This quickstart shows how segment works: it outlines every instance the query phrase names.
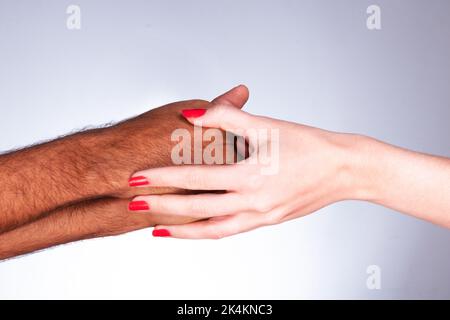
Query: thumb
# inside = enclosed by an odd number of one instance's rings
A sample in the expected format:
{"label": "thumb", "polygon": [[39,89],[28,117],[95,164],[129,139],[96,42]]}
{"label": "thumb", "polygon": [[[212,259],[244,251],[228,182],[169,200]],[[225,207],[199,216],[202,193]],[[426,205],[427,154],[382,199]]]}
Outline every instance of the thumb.
{"label": "thumb", "polygon": [[247,128],[251,127],[257,121],[255,116],[243,111],[240,109],[228,104],[217,104],[209,109],[188,109],[182,110],[182,115],[191,123],[197,126],[201,126],[215,128],[219,128],[237,135],[240,135]]}
{"label": "thumb", "polygon": [[212,103],[217,105],[218,104],[230,105],[241,109],[245,104],[248,100],[249,96],[249,92],[248,88],[244,85],[240,85],[236,87],[235,87],[223,94],[215,98],[212,102]]}

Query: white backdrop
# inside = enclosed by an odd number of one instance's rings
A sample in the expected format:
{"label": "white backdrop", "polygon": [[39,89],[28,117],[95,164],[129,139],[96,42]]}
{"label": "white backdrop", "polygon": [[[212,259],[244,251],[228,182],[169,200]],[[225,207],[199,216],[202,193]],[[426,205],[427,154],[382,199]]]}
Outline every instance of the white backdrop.
{"label": "white backdrop", "polygon": [[[248,84],[252,95],[247,111],[339,131],[358,132],[416,150],[450,156],[450,34],[450,1],[364,1],[209,1],[205,0],[175,1],[100,1],[0,0],[0,150],[6,150],[56,136],[89,125],[96,125],[138,114],[158,105],[182,99],[199,98],[209,99],[239,83]],[[354,298],[450,298],[450,231],[376,206],[359,202],[344,202],[324,209],[303,219],[218,241],[188,241],[152,238],[150,228],[118,237],[79,242],[0,263],[0,298]],[[382,30],[371,31],[366,28],[366,8],[372,4],[380,5]],[[366,285],[368,265],[378,265],[381,270],[381,290],[369,290]],[[81,30],[68,30],[66,8],[77,4],[81,10]]]}

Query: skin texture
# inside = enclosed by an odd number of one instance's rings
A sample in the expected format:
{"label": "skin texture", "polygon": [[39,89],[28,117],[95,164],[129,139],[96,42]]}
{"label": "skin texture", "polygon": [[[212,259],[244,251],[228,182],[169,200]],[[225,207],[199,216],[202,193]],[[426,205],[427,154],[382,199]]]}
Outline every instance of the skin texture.
{"label": "skin texture", "polygon": [[[370,201],[425,220],[450,228],[450,159],[418,153],[392,146],[370,138],[357,135],[336,133],[289,122],[251,115],[241,110],[224,105],[217,105],[199,117],[187,117],[191,124],[243,133],[253,150],[248,158],[241,163],[218,167],[194,166],[155,168],[135,173],[152,180],[154,185],[200,190],[223,190],[222,194],[178,195],[154,195],[140,196],[134,199],[150,203],[150,213],[184,216],[187,212],[191,216],[203,220],[182,225],[158,225],[154,234],[182,238],[221,238],[268,225],[276,224],[312,213],[323,207],[339,201],[350,199]],[[261,161],[251,162],[265,154],[263,150],[266,145],[279,147],[277,160],[279,169],[272,174],[262,174],[268,163]],[[279,142],[270,135],[252,141],[251,129],[267,129],[271,132],[279,130]]]}
{"label": "skin texture", "polygon": [[188,222],[195,220],[189,217],[174,217],[162,215],[151,215],[139,213],[130,213],[128,210],[128,199],[110,199],[101,199],[88,201],[65,208],[59,209],[49,213],[44,217],[33,222],[7,232],[0,235],[0,259],[4,259],[21,255],[57,245],[80,240],[101,237],[117,235],[153,226],[158,223],[164,223],[168,224]]}
{"label": "skin texture", "polygon": [[[128,187],[128,180],[133,171],[151,167],[172,166],[171,151],[176,142],[171,141],[171,134],[175,129],[184,128],[192,132],[193,128],[180,114],[182,109],[197,108],[209,108],[218,103],[227,105],[233,108],[241,108],[248,99],[248,91],[244,86],[239,86],[209,102],[201,100],[182,101],[154,109],[137,117],[107,128],[92,130],[0,157],[0,182],[4,187],[0,192],[0,200],[2,211],[0,215],[0,225],[3,231],[0,235],[0,260],[56,245],[83,239],[115,235],[152,226],[156,224],[170,224],[192,222],[194,218],[186,216],[165,215],[130,212],[128,208],[129,198],[141,194],[184,193],[196,193],[193,191],[170,187],[148,187],[136,189]],[[235,147],[224,139],[224,152]],[[41,164],[36,167],[32,162]]]}

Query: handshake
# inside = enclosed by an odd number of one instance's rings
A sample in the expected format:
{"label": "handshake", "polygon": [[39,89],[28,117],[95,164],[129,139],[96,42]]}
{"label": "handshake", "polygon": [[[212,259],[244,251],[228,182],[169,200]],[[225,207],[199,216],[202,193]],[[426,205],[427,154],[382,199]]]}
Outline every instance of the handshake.
{"label": "handshake", "polygon": [[349,199],[370,201],[450,228],[450,159],[423,154],[395,147],[361,135],[337,133],[289,122],[252,115],[241,110],[250,95],[245,86],[238,86],[210,102],[199,100],[182,101],[154,109],[139,116],[111,126],[85,131],[0,156],[0,260],[60,244],[88,238],[110,236],[154,226],[153,235],[159,237],[202,239],[216,239],[301,217],[333,203]]}

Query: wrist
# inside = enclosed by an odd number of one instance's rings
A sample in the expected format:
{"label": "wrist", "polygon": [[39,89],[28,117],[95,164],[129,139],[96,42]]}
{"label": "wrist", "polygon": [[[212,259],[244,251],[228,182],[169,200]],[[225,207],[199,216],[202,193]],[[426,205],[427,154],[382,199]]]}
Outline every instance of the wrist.
{"label": "wrist", "polygon": [[351,134],[339,134],[341,141],[340,145],[341,173],[340,177],[343,194],[343,199],[350,200],[376,201],[379,195],[381,175],[383,172],[378,171],[379,165],[380,157],[384,150],[381,143],[376,140],[366,136]]}
{"label": "wrist", "polygon": [[128,188],[128,179],[131,173],[127,165],[127,149],[122,146],[122,140],[115,132],[115,126],[102,129],[97,129],[83,133],[78,136],[74,136],[82,151],[79,164],[80,170],[80,179],[85,198],[92,198],[117,194],[122,192]]}

